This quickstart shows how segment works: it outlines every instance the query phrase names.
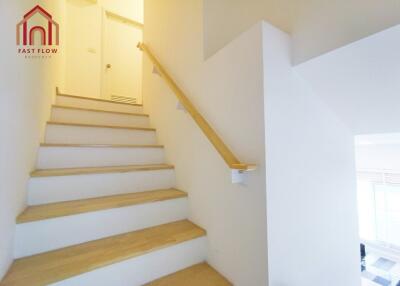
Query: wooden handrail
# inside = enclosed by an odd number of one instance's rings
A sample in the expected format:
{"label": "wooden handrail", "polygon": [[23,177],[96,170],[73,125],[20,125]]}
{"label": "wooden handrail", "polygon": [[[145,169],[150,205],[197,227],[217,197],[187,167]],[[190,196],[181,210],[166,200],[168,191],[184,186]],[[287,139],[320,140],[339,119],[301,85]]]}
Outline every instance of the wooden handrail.
{"label": "wooden handrail", "polygon": [[146,45],[142,43],[138,43],[137,47],[147,55],[152,62],[156,68],[161,77],[165,80],[167,84],[172,90],[176,95],[178,99],[182,105],[191,116],[196,123],[219,153],[231,169],[243,171],[253,170],[256,169],[256,165],[252,164],[241,163],[222,140],[205,119],[198,111],[190,101],[184,93],[177,85],[169,75],[163,67],[155,56],[154,56]]}

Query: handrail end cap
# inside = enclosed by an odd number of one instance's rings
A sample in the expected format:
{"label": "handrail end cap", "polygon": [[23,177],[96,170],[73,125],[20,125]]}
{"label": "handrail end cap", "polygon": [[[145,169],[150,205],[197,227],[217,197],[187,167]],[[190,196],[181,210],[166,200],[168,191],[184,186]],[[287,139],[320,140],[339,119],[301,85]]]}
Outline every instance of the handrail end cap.
{"label": "handrail end cap", "polygon": [[242,171],[252,171],[257,169],[257,165],[255,164],[249,164],[240,163],[236,164],[233,164],[229,167],[232,169]]}

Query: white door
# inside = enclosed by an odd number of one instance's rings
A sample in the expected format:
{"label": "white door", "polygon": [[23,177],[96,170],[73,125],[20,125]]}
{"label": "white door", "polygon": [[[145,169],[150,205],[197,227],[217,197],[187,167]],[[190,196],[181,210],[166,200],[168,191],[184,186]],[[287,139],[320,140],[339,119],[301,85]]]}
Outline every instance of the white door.
{"label": "white door", "polygon": [[141,83],[142,81],[142,52],[136,48],[137,43],[142,41],[142,27],[132,20],[124,18],[115,14],[106,12],[104,19],[104,40],[103,44],[104,48],[103,61],[104,76],[103,77],[103,97],[110,99],[118,97],[134,98],[138,104],[142,102],[142,97],[141,93],[142,89]]}

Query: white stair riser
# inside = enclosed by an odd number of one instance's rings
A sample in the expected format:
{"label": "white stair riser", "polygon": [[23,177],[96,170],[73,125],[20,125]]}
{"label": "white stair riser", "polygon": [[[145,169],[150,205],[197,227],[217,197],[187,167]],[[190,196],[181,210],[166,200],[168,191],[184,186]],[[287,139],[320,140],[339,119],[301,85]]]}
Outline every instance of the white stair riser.
{"label": "white stair riser", "polygon": [[139,116],[119,114],[102,112],[97,112],[81,110],[66,109],[62,108],[53,107],[51,117],[52,121],[74,123],[81,123],[103,125],[122,126],[131,127],[129,126],[140,127],[149,127],[149,117],[145,116]]}
{"label": "white stair riser", "polygon": [[50,285],[53,286],[80,286],[85,285],[108,286],[139,286],[186,268],[205,261],[206,257],[206,238],[202,237],[153,252],[141,256],[100,268],[84,274]]}
{"label": "white stair riser", "polygon": [[110,166],[116,166],[142,164],[160,164],[164,162],[164,148],[115,148],[77,147],[40,147],[39,152],[37,166],[38,169],[67,168],[89,167]]}
{"label": "white stair riser", "polygon": [[106,128],[84,127],[74,126],[52,125],[47,125],[45,142],[48,143],[82,144],[130,144],[149,145],[156,144],[156,136],[155,132],[151,131],[120,129]]}
{"label": "white stair riser", "polygon": [[112,209],[44,220],[35,222],[21,224],[17,224],[16,229],[15,252],[15,257],[18,258],[32,255],[94,240],[163,224],[185,219],[188,217],[187,198],[176,199]]}
{"label": "white stair riser", "polygon": [[84,108],[97,109],[109,111],[129,112],[132,113],[142,113],[144,107],[131,105],[114,103],[92,100],[77,98],[68,97],[62,96],[56,96],[56,104],[59,105],[71,107],[77,107]]}
{"label": "white stair riser", "polygon": [[128,193],[140,192],[144,191],[160,189],[167,189],[175,186],[175,176],[173,168],[165,170],[145,171],[121,173],[94,174],[86,175],[78,175],[51,177],[34,177],[29,180],[28,205],[34,205],[65,201],[75,200]]}

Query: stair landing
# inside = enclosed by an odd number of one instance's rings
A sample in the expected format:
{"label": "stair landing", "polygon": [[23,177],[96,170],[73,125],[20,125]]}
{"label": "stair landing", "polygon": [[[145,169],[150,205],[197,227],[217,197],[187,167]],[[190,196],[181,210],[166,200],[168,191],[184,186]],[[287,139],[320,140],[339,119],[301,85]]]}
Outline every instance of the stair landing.
{"label": "stair landing", "polygon": [[187,285],[194,286],[232,286],[232,284],[224,277],[206,263],[202,263],[188,268],[162,278],[145,285],[146,286],[189,286]]}

